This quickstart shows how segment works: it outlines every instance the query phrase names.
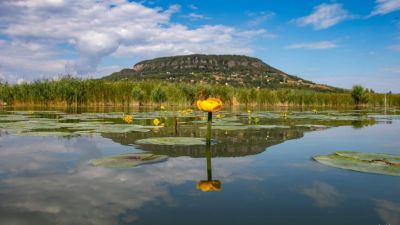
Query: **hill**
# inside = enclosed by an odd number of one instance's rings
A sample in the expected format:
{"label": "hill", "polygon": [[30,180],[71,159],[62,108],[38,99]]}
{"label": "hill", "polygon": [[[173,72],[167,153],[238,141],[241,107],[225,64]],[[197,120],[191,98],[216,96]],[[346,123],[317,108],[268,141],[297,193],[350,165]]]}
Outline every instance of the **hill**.
{"label": "hill", "polygon": [[165,57],[142,61],[134,65],[132,69],[124,69],[102,78],[106,80],[164,80],[172,82],[204,83],[228,85],[246,87],[275,88],[284,88],[311,89],[321,91],[335,91],[338,89],[326,85],[322,85],[288,74],[265,63],[259,59],[251,57],[238,55],[207,55],[196,54],[192,55],[188,55]]}

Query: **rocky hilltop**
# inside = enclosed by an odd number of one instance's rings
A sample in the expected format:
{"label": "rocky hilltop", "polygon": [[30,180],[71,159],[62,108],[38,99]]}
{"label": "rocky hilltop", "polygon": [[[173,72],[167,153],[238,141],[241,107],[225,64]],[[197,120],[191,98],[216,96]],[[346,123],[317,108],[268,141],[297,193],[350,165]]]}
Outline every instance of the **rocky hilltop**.
{"label": "rocky hilltop", "polygon": [[241,70],[254,71],[262,70],[272,72],[280,72],[280,71],[266,64],[259,59],[245,56],[231,55],[200,55],[191,55],[167,57],[153,59],[140,62],[133,66],[133,70],[143,74],[154,73],[154,71],[160,71],[176,73],[189,71],[216,72],[237,71]]}
{"label": "rocky hilltop", "polygon": [[258,87],[281,88],[285,87],[292,88],[298,88],[315,89],[327,91],[334,90],[334,88],[324,85],[320,85],[285,73],[265,63],[261,60],[253,57],[238,55],[209,55],[195,54],[193,55],[188,55],[165,57],[142,61],[134,65],[132,69],[125,69],[102,78],[108,80],[121,80],[125,79],[132,80],[165,80],[173,82],[205,83],[249,87]]}

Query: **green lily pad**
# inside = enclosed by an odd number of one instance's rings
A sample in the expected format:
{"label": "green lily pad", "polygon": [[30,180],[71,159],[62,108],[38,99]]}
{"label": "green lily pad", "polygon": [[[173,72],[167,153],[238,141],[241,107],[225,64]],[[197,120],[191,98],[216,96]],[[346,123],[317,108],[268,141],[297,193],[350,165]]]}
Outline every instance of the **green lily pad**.
{"label": "green lily pad", "polygon": [[[244,130],[248,129],[248,126],[245,125],[241,126],[234,125],[230,126],[212,126],[212,129],[215,130],[220,130],[231,131],[240,130]],[[207,129],[207,127],[200,127],[200,129]]]}
{"label": "green lily pad", "polygon": [[98,167],[115,168],[121,168],[119,169],[130,168],[135,167],[143,164],[147,164],[160,162],[164,161],[168,159],[168,156],[162,155],[155,155],[147,153],[139,153],[135,154],[127,154],[112,156],[108,156],[92,160],[89,163],[90,165]]}
{"label": "green lily pad", "polygon": [[[233,131],[237,130],[256,129],[267,129],[284,128],[282,129],[290,128],[290,126],[280,125],[225,125],[219,125],[215,126],[212,126],[212,129],[217,130]],[[200,127],[200,129],[205,129],[208,127]]]}
{"label": "green lily pad", "polygon": [[28,132],[16,133],[13,135],[24,136],[36,136],[43,137],[48,136],[59,137],[76,136],[77,134],[72,133],[68,132],[54,131],[35,131],[31,132]]}
{"label": "green lily pad", "polygon": [[137,132],[148,132],[151,130],[144,128],[144,127],[140,125],[118,124],[106,124],[108,125],[103,125],[98,127],[95,131],[95,132],[102,133],[118,133]]}
{"label": "green lily pad", "polygon": [[5,122],[22,121],[30,120],[28,119],[30,118],[24,115],[5,114],[0,116],[0,123]]}
{"label": "green lily pad", "polygon": [[[233,121],[216,120],[212,122],[212,125],[215,126],[238,126],[243,125],[242,123]],[[200,124],[206,124],[209,122],[205,120],[198,120],[196,121],[191,121],[191,123]]]}
{"label": "green lily pad", "polygon": [[0,123],[0,129],[1,129],[8,133],[12,134],[16,134],[38,130],[42,130],[57,129],[61,128],[56,122],[44,120],[31,120],[29,121],[21,121],[10,123]]}
{"label": "green lily pad", "polygon": [[143,144],[162,145],[182,145],[186,146],[195,145],[205,145],[206,143],[206,139],[204,138],[184,137],[152,137],[154,138],[141,139],[136,141],[136,144]]}
{"label": "green lily pad", "polygon": [[328,128],[330,127],[325,125],[309,124],[303,124],[299,125],[296,125],[296,127],[300,127],[313,128],[322,128],[320,129],[324,128]]}
{"label": "green lily pad", "polygon": [[349,152],[338,152],[329,155],[317,156],[313,157],[313,159],[325,165],[345,169],[363,172],[379,174],[396,176],[400,176],[400,156],[380,153],[371,153]]}
{"label": "green lily pad", "polygon": [[248,125],[248,128],[253,129],[271,129],[280,128],[285,129],[290,128],[290,126],[282,125]]}

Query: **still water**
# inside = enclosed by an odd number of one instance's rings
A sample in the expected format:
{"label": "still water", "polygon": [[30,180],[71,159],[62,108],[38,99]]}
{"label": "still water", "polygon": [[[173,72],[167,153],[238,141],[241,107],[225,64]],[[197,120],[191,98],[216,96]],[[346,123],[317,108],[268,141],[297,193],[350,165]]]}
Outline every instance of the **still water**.
{"label": "still water", "polygon": [[[212,179],[221,182],[221,189],[210,192],[203,192],[197,188],[198,181],[207,180],[207,163],[205,145],[166,145],[136,144],[137,140],[152,137],[206,137],[204,114],[196,111],[155,111],[106,112],[71,114],[60,111],[19,111],[2,108],[0,118],[0,224],[37,225],[144,224],[148,225],[169,224],[227,224],[231,225],[266,224],[292,224],[357,225],[400,224],[400,178],[395,176],[377,175],[329,167],[312,160],[312,156],[328,154],[338,151],[378,152],[400,155],[400,110],[322,110],[318,111],[282,110],[226,110],[214,116],[211,168]],[[125,169],[114,169],[90,166],[89,161],[103,156],[144,152],[170,156],[166,161]],[[128,114],[133,115],[133,124],[124,124],[122,117]],[[160,119],[164,126],[152,125],[154,118]]]}

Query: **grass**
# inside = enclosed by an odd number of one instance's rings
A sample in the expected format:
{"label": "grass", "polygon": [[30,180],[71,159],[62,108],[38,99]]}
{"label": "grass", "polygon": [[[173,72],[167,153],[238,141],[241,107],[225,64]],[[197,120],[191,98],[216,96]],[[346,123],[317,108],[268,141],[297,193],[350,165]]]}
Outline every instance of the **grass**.
{"label": "grass", "polygon": [[[31,83],[15,84],[16,85],[4,84],[0,84],[0,104],[5,105],[71,106],[118,106],[151,105],[169,104],[174,105],[193,105],[197,99],[205,98],[211,96],[220,98],[225,105],[268,106],[330,106],[339,107],[352,106],[356,105],[354,100],[350,91],[346,92],[319,92],[310,90],[250,88],[236,87],[221,85],[178,83],[172,83],[161,81],[111,81],[88,79],[78,79],[70,77],[64,77],[58,81],[50,80],[42,80]],[[393,107],[400,106],[400,94],[386,94],[386,102],[385,99],[385,94],[377,93],[365,93],[365,100],[363,105],[368,106],[384,106]]]}

